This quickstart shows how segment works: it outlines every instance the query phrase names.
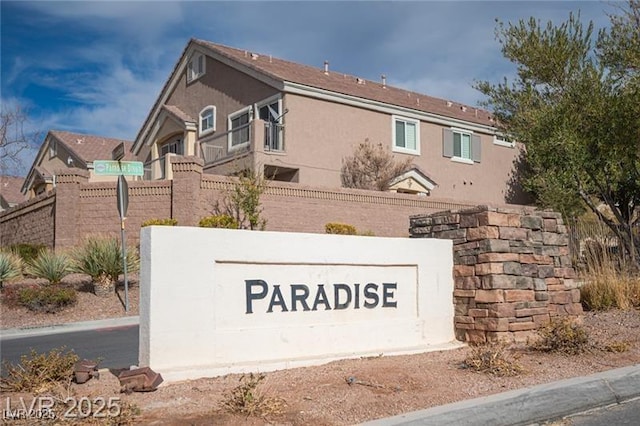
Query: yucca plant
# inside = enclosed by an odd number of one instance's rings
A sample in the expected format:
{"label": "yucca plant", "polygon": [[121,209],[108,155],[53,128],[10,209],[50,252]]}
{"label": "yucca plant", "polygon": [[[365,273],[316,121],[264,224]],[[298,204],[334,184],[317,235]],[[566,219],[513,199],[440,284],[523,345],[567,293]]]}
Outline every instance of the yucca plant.
{"label": "yucca plant", "polygon": [[60,283],[65,276],[73,272],[71,259],[67,255],[60,253],[56,253],[53,251],[48,249],[44,249],[39,251],[37,256],[27,264],[27,273],[37,278],[42,278],[47,280],[49,284],[56,285]]}
{"label": "yucca plant", "polygon": [[[92,279],[94,287],[94,292],[97,296],[106,297],[115,292],[115,286],[120,274],[124,272],[122,257],[122,253],[120,244],[116,238],[100,237],[89,237],[81,247],[74,251],[73,257],[75,262],[74,271],[89,275]],[[139,267],[139,255],[136,249],[131,248],[127,248],[127,270],[130,272],[136,271]]]}
{"label": "yucca plant", "polygon": [[0,289],[3,288],[3,283],[6,281],[16,277],[20,275],[22,270],[22,260],[19,256],[12,252],[8,251],[0,251]]}

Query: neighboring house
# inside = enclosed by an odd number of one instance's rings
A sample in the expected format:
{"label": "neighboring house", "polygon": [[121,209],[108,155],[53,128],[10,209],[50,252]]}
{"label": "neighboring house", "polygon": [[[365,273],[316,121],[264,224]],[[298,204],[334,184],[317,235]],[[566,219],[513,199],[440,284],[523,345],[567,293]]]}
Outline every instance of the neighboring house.
{"label": "neighboring house", "polygon": [[0,176],[0,212],[19,204],[25,200],[24,196],[20,191],[24,181],[24,178],[11,176]]}
{"label": "neighboring house", "polygon": [[96,176],[93,167],[93,161],[98,160],[111,160],[113,150],[122,142],[125,147],[125,156],[123,160],[135,160],[130,151],[133,142],[93,135],[80,134],[53,130],[48,132],[27,175],[21,189],[22,193],[31,198],[50,190],[55,186],[55,173],[59,170],[63,170],[67,168],[78,168],[89,171],[89,182],[110,181],[116,181],[118,176]]}
{"label": "neighboring house", "polygon": [[320,69],[192,38],[187,45],[140,130],[132,147],[133,154],[147,165],[147,179],[170,178],[167,157],[174,154],[199,156],[204,160],[206,173],[232,174],[246,168],[260,168],[268,178],[316,186],[339,187],[342,159],[353,154],[355,146],[366,140],[384,144],[398,157],[411,157],[416,167],[393,182],[392,190],[474,202],[502,203],[519,201],[517,188],[511,185],[515,161],[522,147],[500,137],[490,113],[484,110],[389,86],[384,75],[378,83],[331,70],[327,61]]}

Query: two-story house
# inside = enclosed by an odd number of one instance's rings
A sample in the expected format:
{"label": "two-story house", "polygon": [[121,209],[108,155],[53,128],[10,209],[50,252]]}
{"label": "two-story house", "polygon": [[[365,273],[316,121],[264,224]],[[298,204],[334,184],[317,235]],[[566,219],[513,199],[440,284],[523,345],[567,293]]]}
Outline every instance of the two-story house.
{"label": "two-story house", "polygon": [[312,67],[245,50],[228,47],[193,38],[188,43],[141,128],[132,147],[133,154],[146,165],[148,179],[170,178],[167,157],[173,154],[198,156],[204,159],[206,173],[232,174],[246,168],[261,169],[268,178],[316,186],[339,187],[342,160],[351,154],[360,142],[382,143],[397,156],[412,158],[415,168],[396,180],[393,185],[397,191],[422,193],[470,202],[517,203],[517,189],[511,186],[514,163],[522,147],[500,137],[490,113],[484,110],[389,86],[384,76],[375,82],[332,70],[327,61],[321,67]]}
{"label": "two-story house", "polygon": [[101,176],[95,174],[93,164],[94,160],[110,160],[114,149],[120,144],[124,144],[125,150],[124,160],[133,160],[134,156],[131,152],[132,142],[119,139],[63,131],[51,130],[47,134],[22,185],[21,191],[28,198],[32,198],[52,189],[55,185],[55,175],[56,171],[68,168],[79,168],[89,171],[89,182],[116,181],[118,176]]}
{"label": "two-story house", "polygon": [[25,179],[21,177],[9,176],[0,175],[0,212],[7,209],[15,206],[26,200],[25,197],[20,191],[20,190]]}

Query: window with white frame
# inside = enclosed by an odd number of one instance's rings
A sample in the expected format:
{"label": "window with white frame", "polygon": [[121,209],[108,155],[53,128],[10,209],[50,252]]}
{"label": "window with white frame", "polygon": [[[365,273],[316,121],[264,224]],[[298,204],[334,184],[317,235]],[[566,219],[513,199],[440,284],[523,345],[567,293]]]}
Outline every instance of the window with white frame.
{"label": "window with white frame", "polygon": [[187,67],[187,82],[193,81],[199,78],[206,73],[206,65],[205,56],[202,54],[197,52],[192,55]]}
{"label": "window with white frame", "polygon": [[216,129],[216,106],[209,105],[202,110],[199,115],[200,119],[199,134],[201,136],[214,132]]}
{"label": "window with white frame", "polygon": [[160,146],[160,156],[163,157],[168,154],[171,153],[179,155],[184,155],[184,142],[181,136],[172,139]]}
{"label": "window with white frame", "polygon": [[252,110],[251,107],[247,107],[230,115],[228,119],[228,127],[229,131],[228,142],[228,149],[231,150],[233,149],[249,143],[250,139],[250,130],[251,114]]}
{"label": "window with white frame", "polygon": [[443,138],[443,156],[451,158],[453,161],[457,161],[472,164],[475,162],[480,162],[481,154],[481,141],[480,136],[475,134],[471,131],[462,129],[451,128],[449,129],[444,129]]}
{"label": "window with white frame", "polygon": [[418,155],[420,154],[420,142],[419,133],[420,135],[419,121],[412,119],[395,116],[392,117],[393,133],[393,151]]}
{"label": "window with white frame", "polygon": [[495,136],[494,134],[494,139],[493,144],[497,145],[510,148],[514,148],[515,146],[515,139],[506,135],[502,134],[496,134]]}

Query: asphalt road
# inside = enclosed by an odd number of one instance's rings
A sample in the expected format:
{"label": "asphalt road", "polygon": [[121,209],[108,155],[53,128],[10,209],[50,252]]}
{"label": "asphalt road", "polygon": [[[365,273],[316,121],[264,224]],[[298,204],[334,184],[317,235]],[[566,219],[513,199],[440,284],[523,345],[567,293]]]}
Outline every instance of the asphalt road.
{"label": "asphalt road", "polygon": [[139,329],[138,325],[129,325],[95,330],[71,332],[20,338],[4,339],[0,340],[0,352],[2,361],[17,364],[20,360],[21,355],[29,354],[32,348],[38,352],[48,352],[52,349],[65,346],[67,350],[72,349],[81,359],[100,360],[99,368],[128,368],[132,365],[138,365],[138,349]]}
{"label": "asphalt road", "polygon": [[570,418],[570,424],[573,426],[609,426],[636,425],[640,424],[640,398],[620,404],[592,411],[588,413],[578,415]]}

